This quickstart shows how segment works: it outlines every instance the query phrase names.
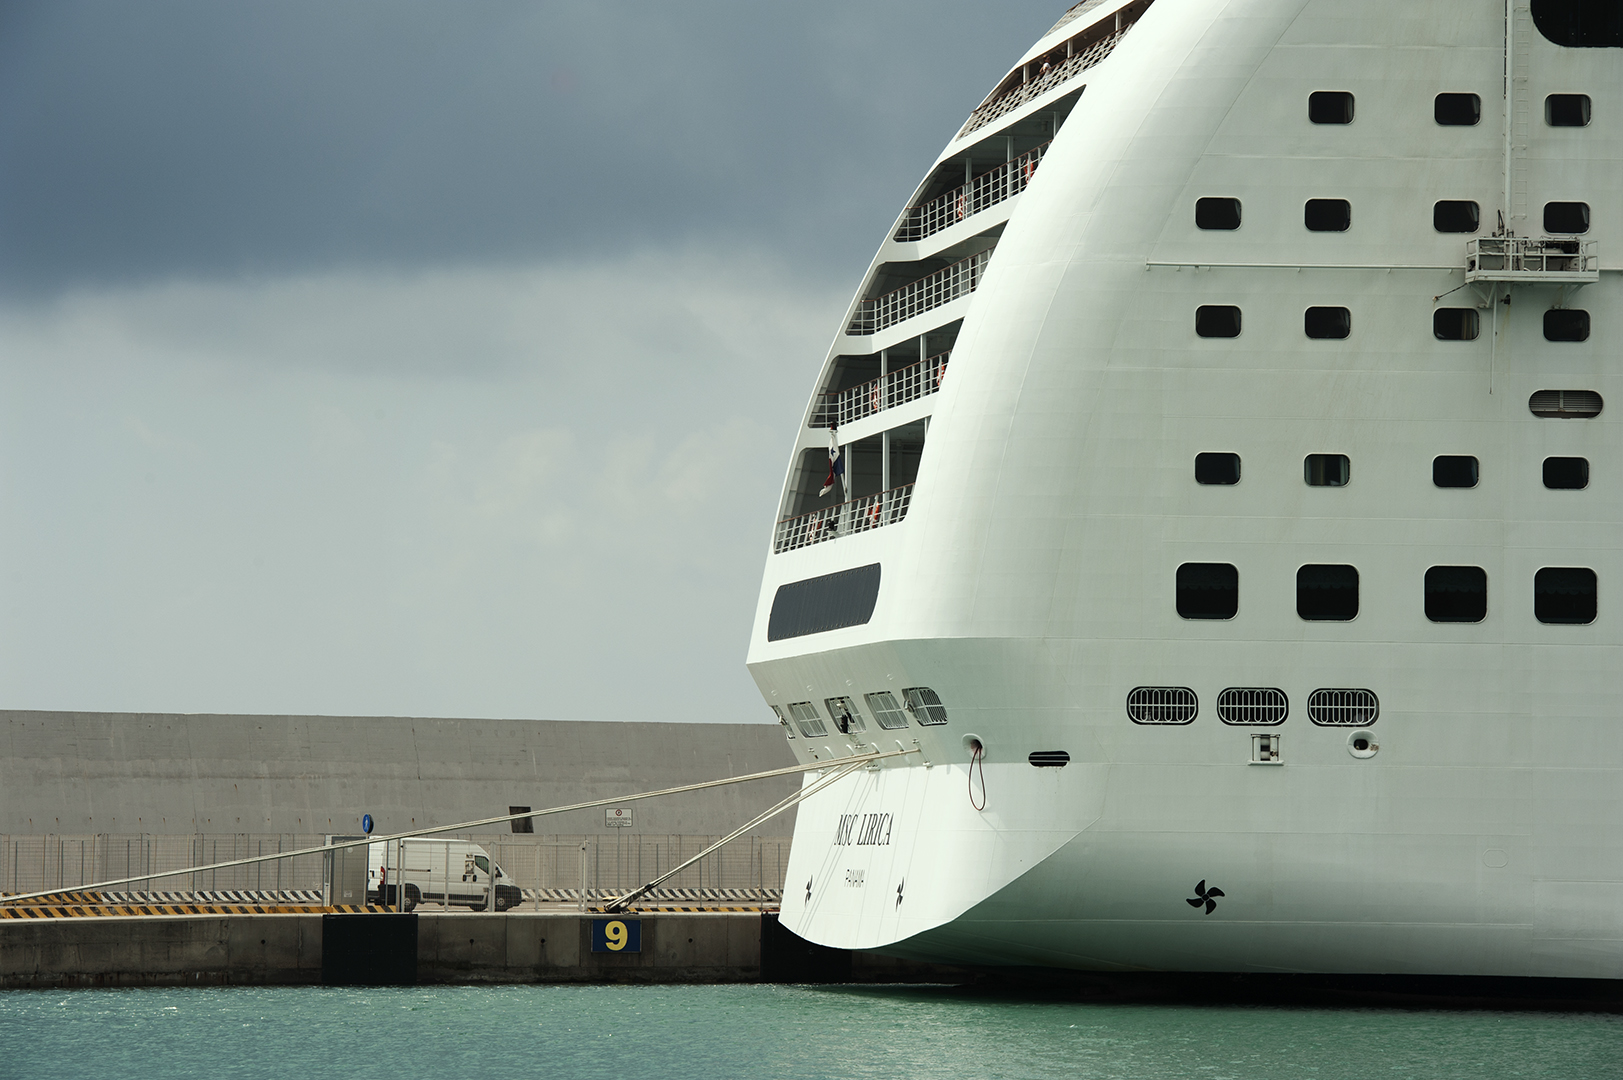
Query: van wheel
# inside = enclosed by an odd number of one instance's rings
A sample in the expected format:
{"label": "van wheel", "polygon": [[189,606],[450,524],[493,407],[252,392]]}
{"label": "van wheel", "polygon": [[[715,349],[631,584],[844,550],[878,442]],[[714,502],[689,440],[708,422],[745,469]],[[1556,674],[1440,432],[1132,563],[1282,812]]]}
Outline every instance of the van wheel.
{"label": "van wheel", "polygon": [[505,897],[497,896],[495,903],[495,910],[498,912],[505,912],[510,906],[509,902]]}
{"label": "van wheel", "polygon": [[411,912],[417,907],[420,901],[420,891],[415,885],[407,884],[404,890],[404,899],[403,910],[406,912]]}

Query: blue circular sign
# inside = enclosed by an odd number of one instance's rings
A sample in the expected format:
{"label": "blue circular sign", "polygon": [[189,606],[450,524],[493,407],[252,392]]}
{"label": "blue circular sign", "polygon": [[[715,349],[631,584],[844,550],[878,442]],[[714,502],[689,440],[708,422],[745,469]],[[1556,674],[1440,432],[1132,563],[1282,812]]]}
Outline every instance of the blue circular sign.
{"label": "blue circular sign", "polygon": [[370,814],[363,814],[361,821],[361,825],[363,830],[363,834],[368,835],[373,831],[373,820]]}

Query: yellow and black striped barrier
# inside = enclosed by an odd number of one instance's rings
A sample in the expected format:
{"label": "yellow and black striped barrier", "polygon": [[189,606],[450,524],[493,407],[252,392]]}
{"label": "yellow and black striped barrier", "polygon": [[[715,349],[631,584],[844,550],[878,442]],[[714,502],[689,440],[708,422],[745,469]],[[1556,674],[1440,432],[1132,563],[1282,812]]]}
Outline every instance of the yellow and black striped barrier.
{"label": "yellow and black striped barrier", "polygon": [[51,897],[11,903],[0,900],[0,919],[52,919],[86,917],[125,916],[364,913],[392,911],[375,905],[339,905],[220,903],[113,903],[96,893],[70,892]]}

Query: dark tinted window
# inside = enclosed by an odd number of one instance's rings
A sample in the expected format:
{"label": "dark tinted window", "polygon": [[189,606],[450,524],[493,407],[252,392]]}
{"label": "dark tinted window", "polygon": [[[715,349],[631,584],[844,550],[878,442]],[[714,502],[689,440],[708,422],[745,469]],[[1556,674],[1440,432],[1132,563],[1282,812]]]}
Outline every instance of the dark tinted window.
{"label": "dark tinted window", "polygon": [[1552,233],[1580,234],[1587,232],[1590,226],[1590,211],[1588,203],[1578,202],[1551,202],[1544,205],[1544,231]]}
{"label": "dark tinted window", "polygon": [[1306,202],[1304,208],[1304,224],[1309,231],[1346,231],[1350,225],[1350,204],[1347,200],[1333,199],[1311,199]]}
{"label": "dark tinted window", "polygon": [[1196,203],[1195,216],[1197,227],[1204,230],[1233,230],[1239,228],[1241,221],[1241,203],[1239,199],[1229,198],[1208,197],[1198,199]]}
{"label": "dark tinted window", "polygon": [[1550,457],[1544,459],[1542,471],[1543,483],[1546,488],[1570,490],[1583,489],[1587,487],[1589,480],[1589,461],[1582,457]]}
{"label": "dark tinted window", "polygon": [[1623,5],[1616,0],[1532,0],[1531,13],[1536,26],[1545,38],[1556,44],[1571,47],[1623,47]]}
{"label": "dark tinted window", "polygon": [[1478,124],[1481,117],[1481,98],[1475,93],[1444,93],[1436,96],[1434,104],[1434,118],[1439,125],[1458,126],[1469,126]]}
{"label": "dark tinted window", "polygon": [[1238,595],[1238,571],[1233,565],[1224,563],[1187,563],[1178,567],[1176,576],[1177,598],[1176,602],[1179,615],[1186,619],[1230,619],[1237,613]]}
{"label": "dark tinted window", "polygon": [[1350,481],[1350,461],[1345,455],[1333,454],[1311,454],[1304,459],[1304,480],[1310,486],[1344,486]]}
{"label": "dark tinted window", "polygon": [[1482,568],[1471,566],[1434,566],[1427,570],[1424,581],[1424,594],[1425,612],[1428,619],[1435,622],[1480,622],[1486,616],[1487,596],[1487,581],[1485,572]]}
{"label": "dark tinted window", "polygon": [[1433,328],[1435,337],[1441,340],[1473,340],[1478,336],[1480,324],[1480,316],[1475,308],[1441,308],[1434,311]]}
{"label": "dark tinted window", "polygon": [[1479,478],[1479,463],[1477,457],[1465,455],[1445,455],[1434,458],[1432,471],[1434,485],[1438,487],[1451,488],[1472,488],[1477,485]]}
{"label": "dark tinted window", "polygon": [[1545,103],[1545,118],[1548,125],[1563,127],[1583,127],[1589,125],[1591,118],[1591,98],[1586,94],[1552,94],[1547,97]]}
{"label": "dark tinted window", "polygon": [[1339,339],[1348,337],[1350,333],[1350,313],[1348,309],[1340,307],[1310,307],[1304,312],[1304,330],[1307,337],[1318,339]]}
{"label": "dark tinted window", "polygon": [[1477,202],[1462,200],[1445,200],[1434,203],[1434,229],[1439,232],[1450,233],[1464,233],[1477,231],[1480,219],[1480,211]]}
{"label": "dark tinted window", "polygon": [[1529,408],[1534,415],[1545,418],[1591,418],[1599,415],[1603,408],[1603,399],[1597,392],[1584,390],[1540,390],[1534,392],[1529,398]]}
{"label": "dark tinted window", "polygon": [[1544,312],[1543,325],[1544,335],[1547,340],[1558,342],[1580,342],[1588,339],[1590,335],[1590,315],[1585,309],[1551,309]]}
{"label": "dark tinted window", "polygon": [[1347,124],[1352,122],[1354,115],[1354,95],[1349,92],[1321,91],[1311,93],[1309,97],[1309,119],[1316,124]]}
{"label": "dark tinted window", "polygon": [[1586,624],[1594,621],[1597,610],[1597,584],[1595,572],[1589,568],[1545,567],[1536,572],[1534,585],[1536,618],[1542,623]]}
{"label": "dark tinted window", "polygon": [[1239,336],[1241,327],[1241,309],[1234,306],[1216,306],[1208,305],[1198,307],[1196,314],[1196,330],[1199,337],[1230,338]]}
{"label": "dark tinted window", "polygon": [[768,641],[777,641],[867,623],[872,617],[880,585],[880,563],[868,565],[782,585],[776,591],[769,617]]}
{"label": "dark tinted window", "polygon": [[1233,485],[1239,482],[1241,474],[1241,460],[1239,455],[1234,453],[1207,452],[1197,454],[1195,461],[1195,477],[1198,483],[1208,485]]}
{"label": "dark tinted window", "polygon": [[1301,619],[1315,621],[1347,621],[1357,617],[1359,606],[1359,577],[1356,568],[1349,565],[1306,565],[1299,568],[1297,575],[1297,612]]}

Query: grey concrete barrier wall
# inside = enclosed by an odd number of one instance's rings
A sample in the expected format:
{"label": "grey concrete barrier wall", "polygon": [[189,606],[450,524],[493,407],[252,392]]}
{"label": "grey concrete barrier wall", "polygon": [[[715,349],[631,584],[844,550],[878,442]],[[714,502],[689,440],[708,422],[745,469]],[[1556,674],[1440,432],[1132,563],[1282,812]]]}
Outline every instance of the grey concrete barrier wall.
{"label": "grey concrete barrier wall", "polygon": [[[791,766],[795,763],[778,724],[687,724],[528,720],[150,714],[0,711],[0,834],[355,833],[362,814],[370,812],[380,832],[406,831],[509,813],[511,805],[539,809]],[[631,834],[724,834],[799,788],[793,776],[635,803]],[[548,817],[535,822],[536,833],[610,835],[601,809]],[[792,835],[792,810],[760,828],[758,835]]]}
{"label": "grey concrete barrier wall", "polygon": [[[808,945],[776,925],[776,915],[732,912],[642,914],[640,952],[592,952],[591,923],[605,916],[562,914],[337,916],[349,920],[408,919],[416,924],[415,978],[418,984],[526,983],[640,983],[961,981],[963,972]],[[320,914],[0,920],[0,988],[61,988],[102,986],[319,984],[323,981],[324,917]]]}

